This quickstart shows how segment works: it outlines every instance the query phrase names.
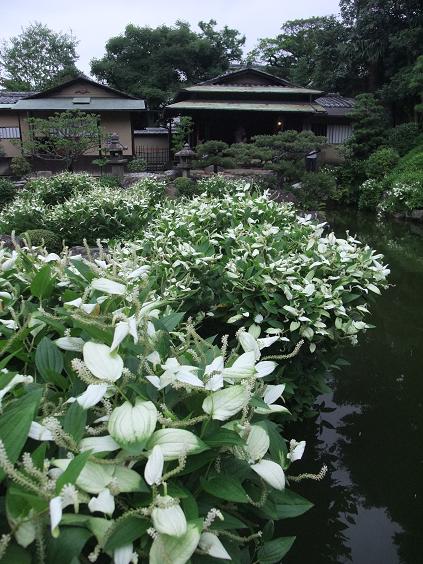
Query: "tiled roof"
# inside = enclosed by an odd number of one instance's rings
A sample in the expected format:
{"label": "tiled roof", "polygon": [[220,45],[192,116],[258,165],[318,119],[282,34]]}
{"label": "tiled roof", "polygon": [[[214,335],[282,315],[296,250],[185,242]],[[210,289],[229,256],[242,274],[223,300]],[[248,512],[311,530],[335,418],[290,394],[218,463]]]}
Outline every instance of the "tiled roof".
{"label": "tiled roof", "polygon": [[329,93],[326,95],[318,98],[314,101],[326,108],[354,108],[354,98],[346,98],[338,94],[331,94]]}
{"label": "tiled roof", "polygon": [[14,104],[21,99],[29,96],[35,94],[35,92],[25,92],[5,91],[0,91],[0,104]]}
{"label": "tiled roof", "polygon": [[142,129],[138,130],[134,130],[134,134],[137,135],[168,135],[168,129],[163,127],[149,127]]}

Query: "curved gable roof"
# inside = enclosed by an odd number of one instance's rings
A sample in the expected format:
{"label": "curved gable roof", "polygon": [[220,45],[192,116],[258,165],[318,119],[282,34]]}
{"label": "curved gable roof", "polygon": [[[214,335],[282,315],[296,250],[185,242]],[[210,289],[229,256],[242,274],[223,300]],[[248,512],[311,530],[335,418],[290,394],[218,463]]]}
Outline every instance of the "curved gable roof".
{"label": "curved gable roof", "polygon": [[84,82],[90,85],[104,90],[118,96],[123,98],[136,100],[140,98],[133,96],[106,85],[97,82],[89,78],[84,75],[79,75],[74,78],[57,85],[36,93],[30,95],[26,97],[28,99],[45,98],[50,96],[61,90],[66,87],[71,86],[80,82]]}
{"label": "curved gable roof", "polygon": [[295,86],[295,85],[284,79],[275,76],[264,71],[248,67],[234,71],[228,72],[208,80],[198,83],[198,85],[247,85],[258,86],[262,85],[277,86]]}

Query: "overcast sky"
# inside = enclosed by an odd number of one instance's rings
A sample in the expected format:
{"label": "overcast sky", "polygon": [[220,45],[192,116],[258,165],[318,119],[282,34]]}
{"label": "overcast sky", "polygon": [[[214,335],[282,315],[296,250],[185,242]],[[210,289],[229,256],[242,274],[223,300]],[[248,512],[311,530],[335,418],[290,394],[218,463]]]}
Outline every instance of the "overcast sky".
{"label": "overcast sky", "polygon": [[71,31],[80,41],[78,51],[80,56],[78,67],[85,72],[89,72],[89,60],[103,56],[106,39],[124,32],[125,26],[129,23],[141,26],[155,27],[161,24],[171,25],[178,19],[189,21],[196,30],[197,21],[213,19],[217,20],[219,28],[225,25],[237,29],[247,37],[246,50],[254,47],[258,38],[276,36],[283,22],[292,19],[339,13],[338,0],[251,0],[65,0],[0,0],[0,36],[3,40],[20,33],[21,28],[35,21],[40,21],[56,31]]}

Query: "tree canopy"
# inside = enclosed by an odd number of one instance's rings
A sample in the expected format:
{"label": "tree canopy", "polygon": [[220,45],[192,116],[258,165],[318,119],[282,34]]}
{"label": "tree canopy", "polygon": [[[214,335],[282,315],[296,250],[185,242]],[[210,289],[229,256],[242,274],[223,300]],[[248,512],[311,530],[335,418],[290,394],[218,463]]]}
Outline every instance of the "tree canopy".
{"label": "tree canopy", "polygon": [[274,38],[263,38],[249,55],[250,60],[264,64],[270,72],[275,72],[303,85],[311,85],[329,91],[352,95],[367,91],[378,93],[385,104],[390,106],[396,121],[412,120],[414,109],[420,98],[418,74],[420,66],[416,64],[418,56],[422,54],[423,36],[423,13],[421,0],[340,0],[341,17],[330,16],[289,21],[282,26],[280,34]]}
{"label": "tree canopy", "polygon": [[199,23],[200,32],[193,31],[187,22],[177,21],[173,27],[164,25],[154,28],[128,25],[123,34],[109,39],[106,45],[106,54],[100,59],[95,59],[90,63],[93,75],[114,87],[136,96],[146,98],[151,107],[159,107],[169,102],[180,88],[222,73],[229,68],[230,63],[241,60],[245,37],[240,35],[238,31],[227,27],[217,31],[215,20]]}
{"label": "tree canopy", "polygon": [[70,33],[55,32],[42,23],[36,22],[21,30],[20,34],[3,43],[0,49],[0,85],[8,90],[29,91],[33,90],[37,91],[52,86],[79,73],[75,64],[78,58],[76,50],[79,41]]}

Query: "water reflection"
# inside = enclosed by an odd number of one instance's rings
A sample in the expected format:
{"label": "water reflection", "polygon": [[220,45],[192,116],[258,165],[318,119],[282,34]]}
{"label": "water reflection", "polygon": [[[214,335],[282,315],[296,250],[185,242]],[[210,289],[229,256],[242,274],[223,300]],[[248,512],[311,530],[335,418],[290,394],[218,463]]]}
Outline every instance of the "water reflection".
{"label": "water reflection", "polygon": [[328,219],[339,236],[347,229],[383,253],[392,270],[391,281],[394,285],[372,305],[372,322],[375,326],[355,348],[347,348],[342,355],[351,364],[331,376],[333,393],[320,398],[328,409],[315,422],[309,422],[304,430],[308,437],[308,455],[302,466],[318,468],[322,461],[329,463],[332,469],[331,476],[323,482],[297,485],[298,492],[315,502],[315,508],[307,515],[284,526],[283,533],[297,534],[297,542],[292,554],[283,561],[290,564],[306,563],[316,564],[352,562],[356,564],[417,564],[423,562],[423,251],[423,229],[419,226],[389,222],[378,222],[372,217],[363,215],[351,216],[337,214]]}

